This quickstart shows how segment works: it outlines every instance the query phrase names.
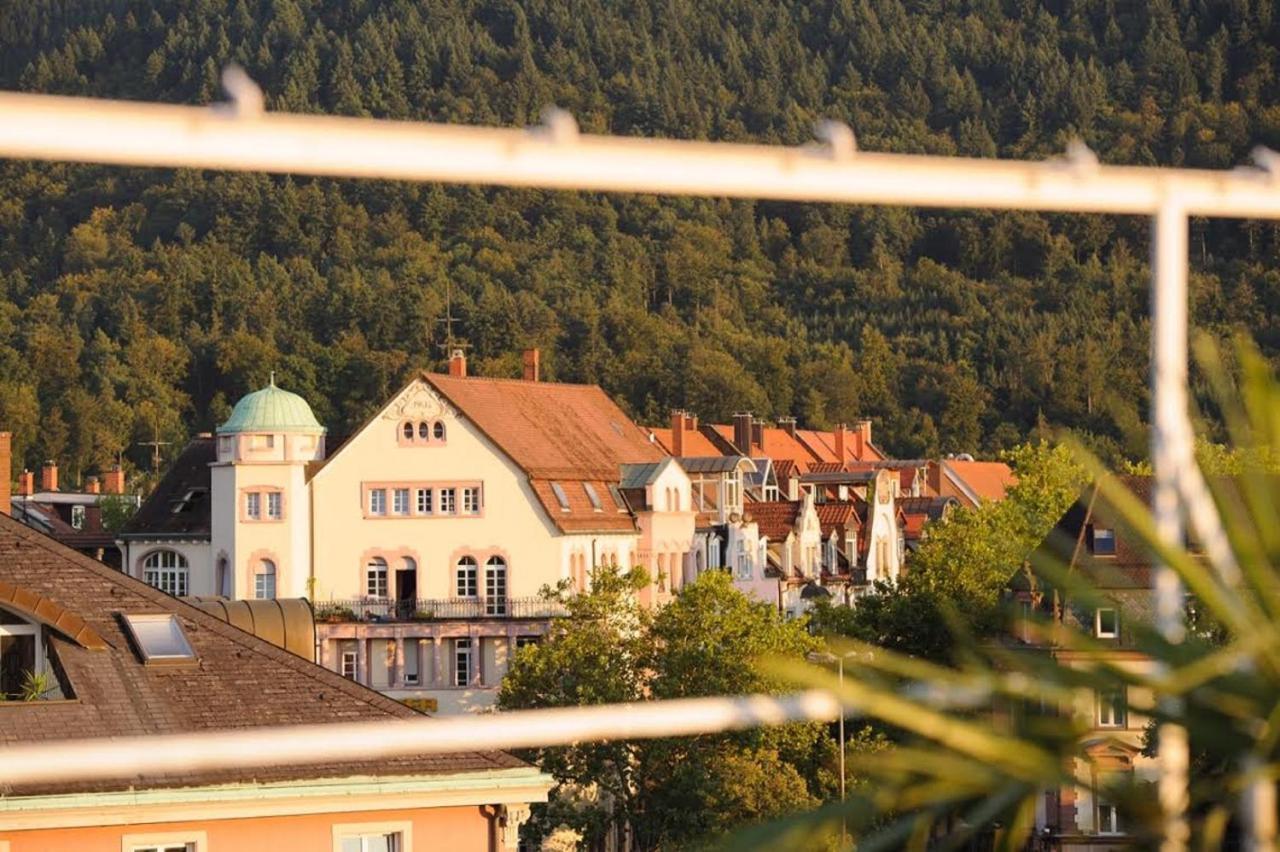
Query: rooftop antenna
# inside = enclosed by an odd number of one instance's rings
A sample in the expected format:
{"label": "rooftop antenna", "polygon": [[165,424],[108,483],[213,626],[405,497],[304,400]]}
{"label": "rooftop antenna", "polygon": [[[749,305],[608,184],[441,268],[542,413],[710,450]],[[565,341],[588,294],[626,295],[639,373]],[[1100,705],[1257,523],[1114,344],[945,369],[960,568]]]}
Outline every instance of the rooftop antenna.
{"label": "rooftop antenna", "polygon": [[435,321],[445,326],[445,340],[435,345],[443,351],[446,359],[450,358],[455,351],[468,349],[471,345],[464,339],[454,337],[454,323],[460,320],[452,314],[452,294],[451,281],[446,280],[446,309],[445,316]]}
{"label": "rooftop antenna", "polygon": [[153,421],[154,434],[153,440],[145,442],[138,442],[138,446],[152,447],[152,473],[158,472],[161,460],[160,455],[160,448],[164,446],[168,446],[171,442],[164,441],[160,441],[158,422]]}

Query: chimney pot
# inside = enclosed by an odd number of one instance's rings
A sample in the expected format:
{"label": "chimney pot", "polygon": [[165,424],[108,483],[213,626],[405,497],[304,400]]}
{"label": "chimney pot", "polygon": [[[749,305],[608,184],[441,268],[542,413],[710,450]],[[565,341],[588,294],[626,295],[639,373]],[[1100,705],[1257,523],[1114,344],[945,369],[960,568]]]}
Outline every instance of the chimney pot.
{"label": "chimney pot", "polygon": [[734,413],[733,443],[741,454],[750,455],[752,442],[753,432],[752,426],[753,416],[750,412]]}
{"label": "chimney pot", "polygon": [[833,432],[834,437],[835,451],[838,461],[842,463],[847,460],[846,452],[851,446],[848,430],[845,423],[837,424]]}
{"label": "chimney pot", "polygon": [[791,437],[796,438],[797,421],[795,417],[785,417],[779,419],[779,426]]}
{"label": "chimney pot", "polygon": [[449,375],[453,377],[467,377],[467,368],[466,357],[462,349],[454,349],[451,354],[449,362]]}
{"label": "chimney pot", "polygon": [[101,493],[101,486],[99,477],[95,476],[90,476],[86,478],[85,487],[85,492],[91,494],[97,494]]}
{"label": "chimney pot", "polygon": [[12,464],[11,433],[3,430],[0,434],[0,514],[11,514],[12,480]]}
{"label": "chimney pot", "polygon": [[675,409],[671,414],[672,445],[671,450],[673,456],[679,458],[684,456],[684,433],[687,427],[687,415],[683,410]]}
{"label": "chimney pot", "polygon": [[42,491],[49,492],[56,492],[58,489],[58,469],[55,461],[49,459],[42,467],[40,485]]}
{"label": "chimney pot", "polygon": [[21,473],[19,479],[19,495],[26,497],[31,497],[34,493],[34,473],[29,470],[24,469]]}
{"label": "chimney pot", "polygon": [[523,380],[530,382],[538,382],[540,379],[540,350],[537,348],[530,348],[523,351]]}

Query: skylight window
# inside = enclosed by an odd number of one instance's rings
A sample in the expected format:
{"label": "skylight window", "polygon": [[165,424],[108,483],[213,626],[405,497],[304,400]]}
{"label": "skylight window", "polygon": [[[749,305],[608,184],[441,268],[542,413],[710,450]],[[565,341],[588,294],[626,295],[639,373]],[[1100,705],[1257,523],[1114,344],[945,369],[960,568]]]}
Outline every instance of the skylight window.
{"label": "skylight window", "polygon": [[599,512],[603,510],[602,504],[599,495],[592,484],[584,482],[583,487],[586,494],[595,511]]}
{"label": "skylight window", "polygon": [[123,619],[145,663],[151,664],[195,661],[195,654],[174,614],[164,614],[124,614]]}
{"label": "skylight window", "polygon": [[608,486],[612,498],[619,512],[623,512],[627,510],[627,506],[619,488],[616,484],[610,483]]}
{"label": "skylight window", "polygon": [[550,484],[554,495],[559,504],[562,511],[570,511],[570,505],[565,492],[560,483],[556,482],[551,482]]}

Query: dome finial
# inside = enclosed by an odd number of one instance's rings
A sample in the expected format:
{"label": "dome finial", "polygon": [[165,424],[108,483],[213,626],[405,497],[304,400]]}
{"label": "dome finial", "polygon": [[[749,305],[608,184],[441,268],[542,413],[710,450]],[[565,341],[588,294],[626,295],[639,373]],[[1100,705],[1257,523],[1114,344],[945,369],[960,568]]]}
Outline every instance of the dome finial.
{"label": "dome finial", "polygon": [[275,387],[275,371],[271,369],[270,373],[269,384],[271,387]]}

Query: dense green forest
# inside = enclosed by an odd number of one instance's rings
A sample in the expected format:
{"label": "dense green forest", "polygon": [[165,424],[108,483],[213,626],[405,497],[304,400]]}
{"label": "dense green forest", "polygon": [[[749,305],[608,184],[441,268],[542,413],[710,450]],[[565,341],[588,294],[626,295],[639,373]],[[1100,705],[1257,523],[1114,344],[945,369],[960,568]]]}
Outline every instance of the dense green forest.
{"label": "dense green forest", "polygon": [[[1001,450],[1029,434],[1069,425],[1112,458],[1142,454],[1147,342],[1146,221],[1122,218],[955,212],[564,193],[0,162],[0,428],[12,429],[22,461],[59,457],[75,477],[122,453],[145,469],[153,436],[176,443],[217,423],[237,397],[276,371],[281,384],[304,394],[335,433],[360,420],[418,366],[440,366],[448,300],[478,373],[516,374],[522,347],[542,346],[546,373],[557,380],[599,382],[643,421],[662,422],[673,405],[719,420],[737,409],[824,425],[865,415],[875,419],[878,442],[897,454]],[[1280,148],[1279,20],[1271,0],[1116,2],[1112,0],[525,0],[200,0],[143,4],[121,0],[0,0],[0,88],[189,103],[219,100],[219,69],[236,61],[265,89],[269,108],[498,125],[530,125],[548,103],[570,109],[585,131],[804,144],[820,118],[847,121],[864,149],[1033,158],[1056,156],[1079,135],[1107,162],[1234,167],[1257,142]],[[1247,327],[1268,354],[1280,353],[1280,231],[1273,224],[1192,222],[1194,322],[1217,333]]]}

